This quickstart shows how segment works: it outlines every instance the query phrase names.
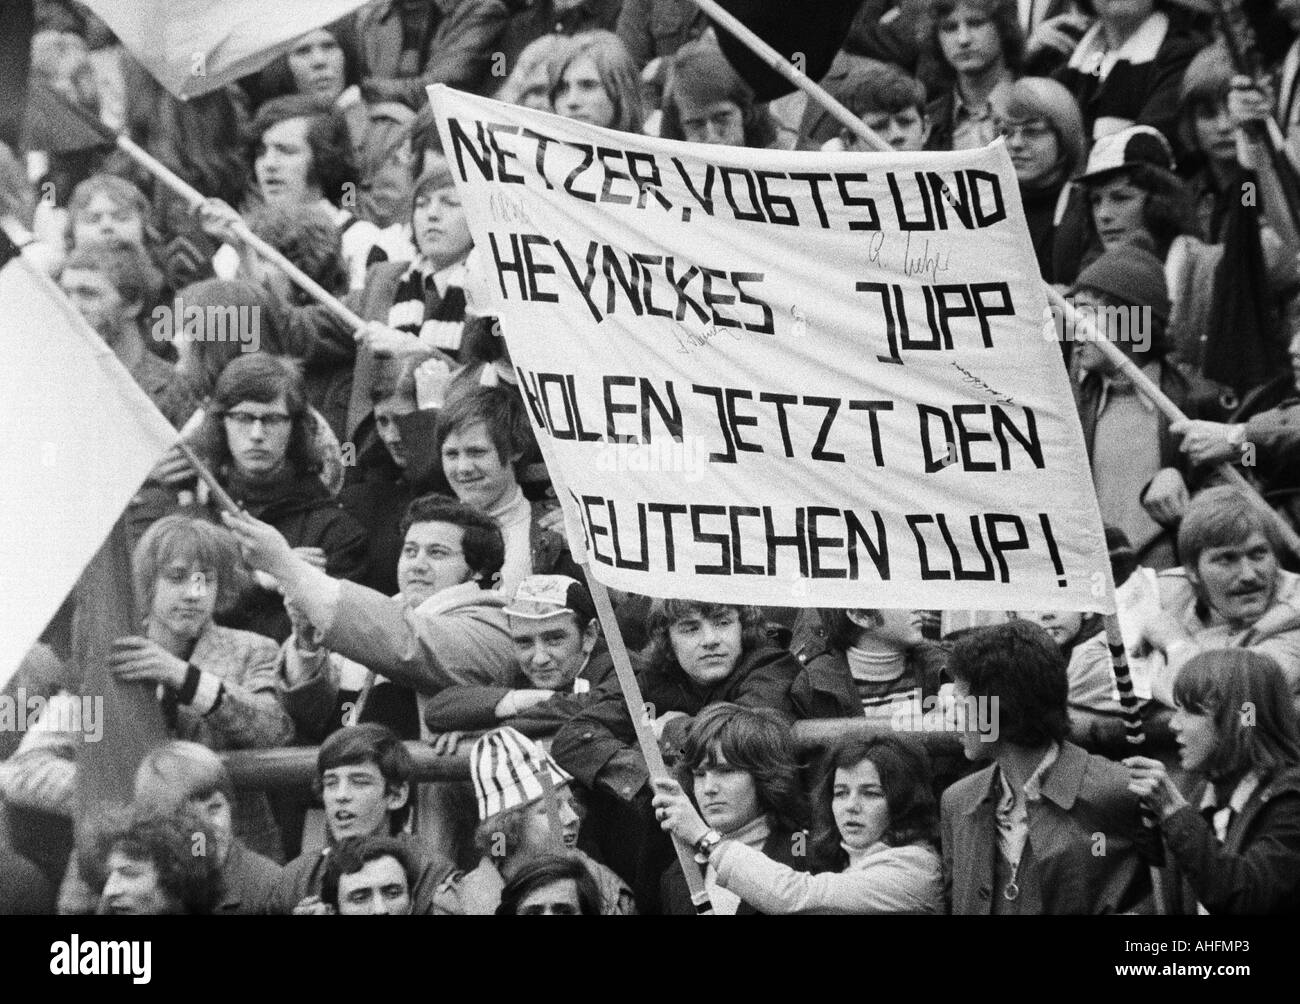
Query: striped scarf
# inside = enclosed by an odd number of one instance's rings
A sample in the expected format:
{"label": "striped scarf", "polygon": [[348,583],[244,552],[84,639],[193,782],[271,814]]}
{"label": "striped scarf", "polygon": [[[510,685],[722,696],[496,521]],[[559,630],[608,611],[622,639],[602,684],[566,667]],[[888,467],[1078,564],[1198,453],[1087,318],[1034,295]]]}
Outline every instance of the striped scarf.
{"label": "striped scarf", "polygon": [[398,281],[393,303],[388,312],[387,321],[389,326],[414,335],[430,346],[455,356],[460,347],[466,311],[466,299],[464,290],[465,270],[461,264],[436,273],[429,272],[419,263],[414,263]]}

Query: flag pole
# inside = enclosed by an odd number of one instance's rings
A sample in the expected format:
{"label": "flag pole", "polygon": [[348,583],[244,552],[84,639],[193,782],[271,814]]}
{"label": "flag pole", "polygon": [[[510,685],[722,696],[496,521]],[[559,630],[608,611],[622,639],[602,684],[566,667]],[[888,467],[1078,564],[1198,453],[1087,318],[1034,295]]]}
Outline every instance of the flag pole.
{"label": "flag pole", "polygon": [[[45,86],[46,97],[57,102],[64,111],[74,115],[106,143],[111,143],[184,200],[195,210],[207,202],[207,197],[123,133],[114,132],[63,95]],[[294,283],[327,308],[352,329],[356,338],[367,322],[299,268],[279,251],[253,232],[241,217],[233,225],[236,234],[263,258],[283,271]]]}
{"label": "flag pole", "polygon": [[[815,100],[868,146],[878,152],[892,152],[894,148],[828,92],[791,63],[714,0],[691,0],[714,21],[750,49],[767,65]],[[1106,357],[1133,382],[1136,388],[1172,422],[1187,421],[1187,416],[1121,350],[1105,338],[1098,335],[1088,319],[1081,318],[1072,306],[1054,286],[1044,281],[1043,285],[1049,300],[1073,331],[1084,331],[1084,340],[1094,341]],[[1244,492],[1254,505],[1270,517],[1287,548],[1300,557],[1300,536],[1265,500],[1254,485],[1232,466],[1223,463],[1218,470],[1230,485]]]}
{"label": "flag pole", "polygon": [[[671,777],[649,722],[642,693],[632,668],[630,658],[620,632],[606,587],[596,579],[589,566],[584,564],[588,587],[595,605],[640,750],[652,779]],[[692,849],[674,834],[672,840],[676,855],[683,872],[697,914],[712,914],[712,906]]]}

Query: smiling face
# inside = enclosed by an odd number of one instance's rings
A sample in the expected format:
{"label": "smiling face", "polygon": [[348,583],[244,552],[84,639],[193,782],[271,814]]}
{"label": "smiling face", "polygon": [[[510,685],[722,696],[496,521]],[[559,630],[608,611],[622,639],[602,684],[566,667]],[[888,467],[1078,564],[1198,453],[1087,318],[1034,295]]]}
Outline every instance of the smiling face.
{"label": "smiling face", "polygon": [[691,680],[702,686],[711,686],[725,680],[734,669],[742,653],[743,633],[739,610],[734,607],[720,607],[707,616],[701,612],[693,611],[678,619],[668,629],[669,640],[678,663]]}
{"label": "smiling face", "polygon": [[400,862],[389,855],[365,862],[358,872],[338,876],[338,915],[407,915],[411,913],[412,901],[407,876]]}
{"label": "smiling face", "polygon": [[72,234],[74,247],[96,242],[123,243],[142,246],[144,239],[144,222],[132,207],[115,200],[102,190],[94,195],[72,220]]}
{"label": "smiling face", "polygon": [[152,916],[178,914],[182,911],[176,900],[161,888],[156,867],[152,861],[132,858],[116,848],[110,854],[106,863],[108,878],[101,895],[101,910],[112,915]]}
{"label": "smiling face", "polygon": [[1196,714],[1179,706],[1170,723],[1179,748],[1180,764],[1185,770],[1202,773],[1211,761],[1219,740],[1218,732],[1211,713]]}
{"label": "smiling face", "polygon": [[326,102],[334,102],[345,88],[345,64],[344,53],[334,36],[322,28],[301,37],[287,53],[288,64],[296,89],[300,93],[319,98]]}
{"label": "smiling face", "polygon": [[308,181],[312,162],[312,152],[307,139],[311,119],[304,117],[294,117],[273,125],[262,136],[254,162],[255,175],[261,192],[268,204],[295,206],[318,201],[323,197],[318,185]]}
{"label": "smiling face", "polygon": [[511,463],[515,458],[503,459],[492,441],[486,423],[479,422],[465,425],[447,435],[441,453],[444,474],[459,500],[484,512],[489,512],[505,499],[517,484]]}
{"label": "smiling face", "polygon": [[535,688],[562,691],[569,690],[585,664],[598,636],[598,623],[593,618],[584,630],[579,628],[574,613],[560,612],[547,618],[508,617],[517,663]]}
{"label": "smiling face", "polygon": [[[538,799],[524,808],[524,819],[519,856],[523,857],[555,851],[545,799]],[[582,818],[577,801],[568,783],[555,788],[556,809],[560,828],[561,843],[566,851],[576,849]]]}
{"label": "smiling face", "polygon": [[938,40],[944,58],[958,74],[971,75],[981,74],[1001,64],[1003,58],[1001,42],[996,26],[987,14],[971,5],[962,3],[949,15],[940,21],[938,27]]}
{"label": "smiling face", "polygon": [[1089,199],[1095,228],[1101,240],[1104,251],[1130,241],[1137,235],[1146,233],[1144,211],[1148,194],[1123,175],[1094,184],[1089,191]]}
{"label": "smiling face", "polygon": [[409,787],[404,783],[391,792],[387,791],[385,781],[379,768],[374,762],[360,763],[327,769],[322,776],[322,792],[327,824],[331,836],[336,842],[354,836],[388,835],[389,813],[401,808],[406,802]]}
{"label": "smiling face", "polygon": [[1278,562],[1273,548],[1262,532],[1254,531],[1243,542],[1234,545],[1205,548],[1197,558],[1195,571],[1188,570],[1188,577],[1199,589],[1210,606],[1232,624],[1246,626],[1255,624],[1273,601],[1278,574]]}
{"label": "smiling face", "polygon": [[234,465],[244,477],[254,480],[265,480],[279,473],[285,467],[292,430],[292,420],[284,394],[269,403],[242,401],[228,410],[223,419],[229,451]]}
{"label": "smiling face", "polygon": [[716,746],[710,751],[709,760],[692,769],[694,794],[701,816],[706,823],[724,835],[739,829],[762,815],[757,786],[752,775],[741,768],[729,765],[720,748]]}
{"label": "smiling face", "polygon": [[606,91],[595,62],[590,57],[580,57],[573,60],[564,71],[554,96],[554,110],[556,114],[596,126],[607,127],[613,123],[615,116],[615,106]]}
{"label": "smiling face", "polygon": [[439,522],[416,522],[408,529],[398,561],[397,578],[400,592],[408,607],[413,609],[441,590],[469,581],[473,574],[466,561],[463,549],[464,528],[455,524]]}
{"label": "smiling face", "polygon": [[890,823],[888,806],[878,770],[870,760],[864,760],[849,768],[836,767],[832,792],[832,813],[843,844],[852,850],[864,850],[881,840]]}
{"label": "smiling face", "polygon": [[431,261],[437,268],[444,268],[459,261],[470,252],[472,243],[466,215],[460,196],[453,186],[440,189],[431,189],[421,193],[415,200],[412,221],[413,235],[420,254]]}
{"label": "smiling face", "polygon": [[201,562],[176,559],[165,563],[155,579],[153,600],[150,611],[150,624],[164,628],[176,639],[196,639],[212,620],[220,587],[215,569],[202,566]]}

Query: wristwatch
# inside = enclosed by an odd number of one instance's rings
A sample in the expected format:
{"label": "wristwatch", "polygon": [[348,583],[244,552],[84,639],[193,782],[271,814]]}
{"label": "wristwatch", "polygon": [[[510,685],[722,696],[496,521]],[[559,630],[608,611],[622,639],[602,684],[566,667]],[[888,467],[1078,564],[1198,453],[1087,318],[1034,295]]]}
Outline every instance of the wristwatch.
{"label": "wristwatch", "polygon": [[723,839],[721,833],[711,828],[694,844],[695,856],[695,861],[700,864],[708,864],[712,852]]}

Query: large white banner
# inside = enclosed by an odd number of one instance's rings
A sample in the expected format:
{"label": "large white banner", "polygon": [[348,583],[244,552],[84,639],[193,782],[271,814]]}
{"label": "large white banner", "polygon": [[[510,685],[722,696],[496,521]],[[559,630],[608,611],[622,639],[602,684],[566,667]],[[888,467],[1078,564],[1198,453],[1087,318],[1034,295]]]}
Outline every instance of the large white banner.
{"label": "large white banner", "polygon": [[477,281],[503,328],[529,414],[564,507],[570,546],[608,586],[652,595],[734,600],[769,605],[1111,611],[1111,575],[1085,449],[1008,157],[1000,144],[975,152],[910,154],[819,154],[700,146],[614,132],[437,87],[429,89],[474,238]]}

